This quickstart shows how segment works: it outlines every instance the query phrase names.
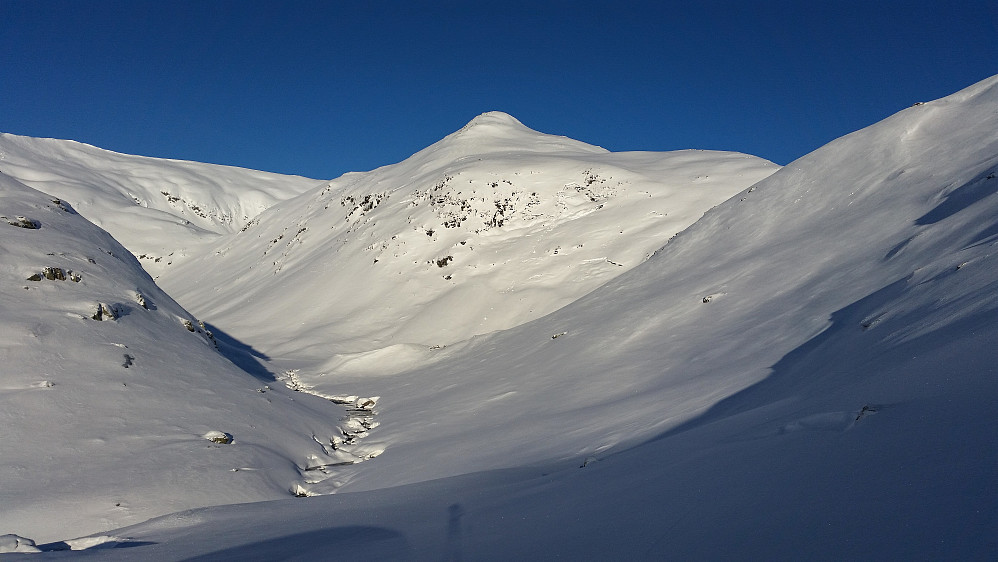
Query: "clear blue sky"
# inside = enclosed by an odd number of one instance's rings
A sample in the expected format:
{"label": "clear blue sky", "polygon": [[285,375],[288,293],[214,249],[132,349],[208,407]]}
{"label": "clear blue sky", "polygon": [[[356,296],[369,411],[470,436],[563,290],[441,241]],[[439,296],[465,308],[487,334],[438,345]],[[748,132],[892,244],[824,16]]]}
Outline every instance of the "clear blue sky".
{"label": "clear blue sky", "polygon": [[507,111],[532,128],[620,150],[720,149],[750,153],[784,164],[839,136],[879,120],[915,102],[942,97],[998,72],[998,1],[895,2],[816,0],[775,1],[597,2],[582,1],[338,2],[0,0],[0,131],[33,136],[74,139],[121,152],[219,163],[324,178],[398,162],[488,110]]}

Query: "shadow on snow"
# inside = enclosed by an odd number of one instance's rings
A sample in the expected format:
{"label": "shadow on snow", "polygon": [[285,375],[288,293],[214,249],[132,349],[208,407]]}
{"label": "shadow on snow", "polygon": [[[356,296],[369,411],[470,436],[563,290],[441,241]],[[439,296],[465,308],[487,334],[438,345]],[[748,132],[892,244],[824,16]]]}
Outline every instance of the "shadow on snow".
{"label": "shadow on snow", "polygon": [[213,324],[205,323],[206,327],[212,332],[218,345],[219,352],[234,364],[255,377],[263,381],[272,382],[277,380],[276,376],[259,361],[268,361],[271,357],[236,339]]}

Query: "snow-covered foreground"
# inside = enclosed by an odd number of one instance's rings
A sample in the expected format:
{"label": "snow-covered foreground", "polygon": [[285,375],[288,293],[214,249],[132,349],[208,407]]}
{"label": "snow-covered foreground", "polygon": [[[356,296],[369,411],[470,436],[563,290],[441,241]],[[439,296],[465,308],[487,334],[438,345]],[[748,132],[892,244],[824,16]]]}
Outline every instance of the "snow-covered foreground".
{"label": "snow-covered foreground", "polygon": [[[355,446],[380,455],[361,464],[326,467],[321,478],[308,478],[301,460],[282,471],[273,463],[338,453],[327,439],[344,412],[308,393],[287,393],[278,382],[256,381],[223,362],[203,334],[179,329],[186,312],[159,291],[133,260],[121,260],[130,278],[74,300],[51,300],[82,281],[19,281],[42,265],[28,237],[61,228],[49,215],[81,221],[64,229],[92,234],[43,244],[82,253],[113,246],[83,220],[6,180],[2,214],[40,221],[40,230],[4,225],[4,315],[19,329],[5,332],[1,530],[36,539],[39,544],[81,535],[45,514],[86,514],[106,496],[92,472],[70,488],[75,465],[63,459],[75,452],[80,463],[102,462],[102,450],[116,451],[132,472],[105,468],[109,478],[122,478],[138,500],[167,502],[184,485],[223,486],[230,503],[209,492],[203,506],[138,523],[138,520],[91,513],[93,539],[42,546],[43,549],[118,547],[101,551],[103,558],[177,559],[316,559],[362,555],[372,559],[993,559],[998,554],[998,76],[935,102],[921,104],[831,143],[733,195],[644,260],[600,285],[576,290],[558,282],[536,314],[514,302],[508,324],[481,330],[473,322],[482,300],[506,306],[490,292],[464,298],[450,285],[433,291],[454,308],[458,329],[439,336],[437,323],[400,317],[395,327],[364,306],[349,316],[341,303],[352,298],[335,279],[328,293],[313,278],[332,279],[337,261],[402,269],[396,290],[406,296],[406,282],[428,292],[431,279],[479,286],[491,278],[474,276],[473,267],[456,271],[450,281],[439,277],[447,267],[485,264],[470,253],[439,266],[423,263],[462,240],[483,248],[496,229],[434,241],[432,213],[386,187],[384,198],[364,211],[367,187],[355,193],[349,188],[425,166],[421,186],[442,169],[431,147],[408,161],[278,202],[257,224],[162,275],[184,303],[211,324],[215,313],[224,320],[223,351],[264,378],[269,368],[293,387],[319,394],[382,397],[371,414],[378,422]],[[65,403],[34,397],[52,396],[61,387],[37,385],[38,375],[8,375],[7,366],[52,365],[52,373],[68,372],[67,350],[98,349],[99,339],[80,326],[122,326],[130,341],[96,331],[155,360],[160,404],[110,400],[122,366],[84,363],[76,370],[90,378]],[[486,126],[482,139],[500,138],[483,152],[507,159],[497,182],[532,157],[520,149],[539,139],[498,114],[471,123]],[[567,279],[586,278],[578,262],[562,269],[554,254],[535,269],[514,257],[545,246],[529,239],[540,234],[521,216],[522,235],[498,238],[514,247],[491,250],[515,265],[492,276],[510,280],[552,268]],[[156,310],[137,309],[108,324],[65,315],[76,304],[139,290],[164,303]],[[140,462],[122,452],[130,447],[175,443],[153,470],[160,480],[137,484]],[[578,215],[558,215],[558,189],[576,189],[559,175],[546,220],[557,245],[584,236],[585,230],[557,232]],[[190,269],[241,268],[219,304],[209,296],[223,278],[208,277],[199,294]],[[418,256],[376,244],[398,235],[397,217],[412,218]],[[280,240],[267,250],[272,231],[319,231],[325,252]],[[301,494],[337,494],[262,502],[268,483],[235,479],[277,479]],[[570,176],[579,161],[613,156],[558,140]],[[704,175],[747,173],[734,155],[712,154]],[[61,409],[76,403],[126,409],[122,413],[77,416],[75,426]],[[362,246],[316,211],[327,203],[369,243]],[[391,283],[363,272],[360,286],[391,299]],[[453,176],[483,183],[488,169],[454,164]],[[188,371],[202,361],[217,361],[210,387]],[[370,329],[353,339],[329,326],[339,322]],[[31,313],[60,330],[32,336]],[[235,435],[230,445],[206,443],[211,428]],[[184,413],[169,426],[149,421],[169,409]],[[658,157],[664,175],[670,158],[686,166],[692,153]],[[219,455],[242,456],[224,479]],[[177,349],[174,356],[143,339],[143,331]],[[414,315],[434,300],[393,304]],[[127,440],[125,429],[140,420],[144,439]],[[352,224],[348,196],[368,215]],[[50,430],[67,451],[32,436]],[[285,252],[263,261],[248,261],[263,239],[259,252]],[[620,219],[637,220],[626,199],[617,208]],[[594,240],[613,221],[587,223]],[[308,330],[320,330],[332,343],[324,350]],[[302,427],[320,437],[298,445]],[[412,215],[388,207],[402,197]],[[204,481],[190,462],[208,463]],[[110,362],[92,350],[80,360]],[[46,300],[23,299],[46,290]]]}

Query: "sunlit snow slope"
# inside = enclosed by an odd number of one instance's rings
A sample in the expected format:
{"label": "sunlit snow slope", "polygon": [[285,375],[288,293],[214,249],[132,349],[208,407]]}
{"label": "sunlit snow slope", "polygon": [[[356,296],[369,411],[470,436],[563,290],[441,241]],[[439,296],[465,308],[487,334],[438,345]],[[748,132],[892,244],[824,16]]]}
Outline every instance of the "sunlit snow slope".
{"label": "sunlit snow slope", "polygon": [[276,202],[301,193],[321,183],[317,180],[225,166],[120,154],[74,141],[36,138],[0,133],[0,171],[30,186],[68,201],[87,219],[108,231],[125,245],[154,276],[170,264],[196,252],[196,248],[225,234],[238,231],[251,219]]}
{"label": "sunlit snow slope", "polygon": [[[316,466],[359,459],[343,451],[331,451],[331,438],[340,439],[344,407],[253,378],[225,359],[202,324],[159,289],[133,256],[112,237],[83,218],[68,203],[0,174],[0,501],[0,533],[27,534],[41,540],[93,532],[190,507],[290,497],[301,482],[323,479],[323,472],[305,470]],[[211,431],[231,436],[232,444],[213,444]]]}
{"label": "sunlit snow slope", "polygon": [[[149,558],[358,555],[419,560],[591,559],[993,559],[996,551],[998,427],[994,406],[998,396],[998,86],[997,76],[941,100],[917,105],[813,152],[714,209],[647,261],[569,305],[531,323],[440,351],[447,356],[436,365],[395,376],[355,378],[385,395],[378,437],[389,446],[381,457],[365,465],[343,489],[368,491],[293,502],[228,507],[172,516],[120,531],[119,536],[157,544],[142,547]],[[396,488],[388,485],[450,477]]]}
{"label": "sunlit snow slope", "polygon": [[[998,303],[998,270],[993,257],[998,236],[998,87],[990,80],[941,100],[912,107],[882,122],[842,138],[791,164],[712,210],[642,264],[555,313],[525,325],[437,351],[439,363],[391,376],[372,367],[366,375],[332,374],[314,378],[320,388],[362,387],[361,392],[382,396],[383,415],[377,438],[388,445],[379,462],[367,464],[344,489],[364,489],[559,458],[584,458],[667,431],[699,415],[723,399],[767,378],[782,358],[809,341],[849,341],[823,385],[851,384],[872,369],[857,362],[866,348],[890,349],[962,322],[987,320]],[[834,411],[858,411],[866,404],[890,400],[873,396],[858,403],[834,404]],[[991,352],[972,346],[974,354]]]}
{"label": "sunlit snow slope", "polygon": [[[183,511],[70,544],[131,546],[100,553],[106,559],[178,560],[351,558],[416,560],[605,559],[994,559],[998,514],[998,183],[998,76],[945,98],[910,107],[875,125],[839,139],[781,169],[744,155],[711,153],[619,154],[531,131],[504,114],[488,114],[401,164],[343,178],[279,204],[202,256],[168,269],[163,278],[201,317],[224,328],[235,349],[299,371],[285,375],[290,385],[322,394],[378,395],[377,422],[365,444],[378,458],[317,473],[303,469],[337,461],[335,415],[316,419],[330,404],[247,380],[214,352],[207,336],[183,328],[186,313],[156,289],[132,259],[114,260],[124,249],[51,199],[4,178],[2,263],[4,332],[3,426],[0,531],[43,540],[72,538],[83,527],[45,518],[63,510],[101,529],[152,515],[149,507],[128,519],[114,515],[132,504],[176,509],[206,503],[340,492],[336,495]],[[670,209],[686,204],[690,226],[668,242]],[[493,326],[472,322],[510,304],[517,310]],[[127,313],[107,322],[91,320],[98,302]],[[693,194],[718,177],[716,208]],[[232,433],[235,443],[216,446],[203,438],[212,429]],[[61,267],[68,280],[47,280],[45,267]],[[92,405],[115,416],[72,414]],[[732,198],[721,193],[756,172]],[[119,488],[135,491],[122,502],[109,500]],[[138,307],[136,290],[157,307]],[[511,279],[530,288],[508,290]]]}
{"label": "sunlit snow slope", "polygon": [[699,218],[703,212],[779,168],[768,161],[742,154],[701,151],[662,153],[613,153],[575,140],[533,131],[505,113],[491,112],[476,117],[468,125],[400,163],[365,173],[351,173],[275,206],[195,260],[165,272],[160,283],[188,307],[286,367],[302,367],[302,378],[312,383],[314,374],[400,371],[432,358],[431,347],[448,345],[487,332],[510,328],[558,309],[646,259],[671,236]]}

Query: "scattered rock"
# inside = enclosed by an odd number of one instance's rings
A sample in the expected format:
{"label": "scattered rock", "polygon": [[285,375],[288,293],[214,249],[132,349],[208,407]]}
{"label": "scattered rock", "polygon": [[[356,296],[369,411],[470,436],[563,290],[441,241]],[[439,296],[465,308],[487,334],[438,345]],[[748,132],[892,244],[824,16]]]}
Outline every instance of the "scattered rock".
{"label": "scattered rock", "polygon": [[220,444],[231,444],[233,441],[233,436],[228,433],[216,430],[211,431],[203,435],[204,438],[212,442]]}
{"label": "scattered rock", "polygon": [[96,310],[91,317],[91,319],[99,321],[114,320],[118,318],[117,312],[114,307],[105,303],[98,302],[96,306]]}
{"label": "scattered rock", "polygon": [[54,267],[45,267],[42,272],[42,274],[46,279],[51,280],[66,280],[66,276],[65,272],[62,268]]}
{"label": "scattered rock", "polygon": [[48,280],[64,280],[69,279],[75,282],[79,282],[83,279],[81,275],[70,270],[63,270],[62,268],[54,267],[45,267],[42,272],[33,274],[26,279],[30,281],[40,281],[44,278]]}
{"label": "scattered rock", "polygon": [[198,320],[198,323],[201,328],[201,330],[208,339],[214,346],[218,350],[218,343],[213,334],[207,327],[204,321]]}
{"label": "scattered rock", "polygon": [[10,225],[28,229],[40,229],[40,223],[32,219],[22,216],[18,216],[12,219],[7,217],[1,217],[7,221]]}
{"label": "scattered rock", "polygon": [[51,199],[52,203],[56,205],[65,212],[72,212],[71,208],[68,203],[59,199]]}

